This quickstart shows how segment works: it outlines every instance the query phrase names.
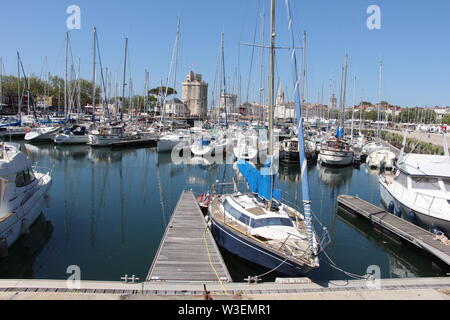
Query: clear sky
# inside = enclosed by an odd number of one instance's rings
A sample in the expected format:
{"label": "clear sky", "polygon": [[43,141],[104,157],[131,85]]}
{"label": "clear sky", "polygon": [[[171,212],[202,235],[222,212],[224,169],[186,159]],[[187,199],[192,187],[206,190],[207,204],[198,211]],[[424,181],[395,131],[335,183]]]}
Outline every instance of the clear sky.
{"label": "clear sky", "polygon": [[[249,89],[250,64],[252,48],[239,46],[239,42],[252,43],[257,21],[264,6],[266,14],[266,41],[268,41],[268,16],[269,0],[130,0],[126,1],[96,0],[33,0],[11,1],[2,0],[0,4],[0,51],[7,73],[16,73],[16,51],[20,51],[26,71],[40,76],[45,57],[48,57],[50,73],[64,75],[64,35],[66,31],[67,7],[74,4],[81,8],[81,30],[71,30],[70,34],[75,62],[81,57],[82,77],[92,79],[92,27],[97,26],[103,66],[112,70],[114,79],[121,79],[123,57],[124,37],[129,36],[130,68],[128,77],[132,77],[136,94],[143,94],[144,69],[150,70],[150,87],[158,86],[168,75],[178,16],[181,20],[180,56],[178,60],[177,85],[178,91],[189,69],[201,73],[212,91],[220,48],[220,33],[225,32],[225,54],[227,78],[230,88],[237,90],[237,75],[239,70],[242,77],[241,93],[244,101],[248,90],[250,100],[257,100],[260,77],[261,51],[256,48]],[[347,103],[351,105],[353,98],[353,77],[357,76],[357,98],[376,102],[378,98],[378,67],[380,59],[384,62],[382,99],[403,106],[421,106],[450,105],[450,0],[292,0],[298,46],[304,29],[308,34],[308,101],[317,102],[324,86],[324,103],[328,100],[330,80],[334,91],[338,94],[341,69],[345,54],[349,53],[350,61]],[[277,76],[287,88],[287,96],[292,98],[290,65],[288,51],[282,50],[277,53]],[[285,1],[277,0],[277,45],[289,45]],[[381,30],[369,30],[366,25],[368,6],[374,4],[381,8]],[[258,21],[257,43],[261,42],[261,21]]]}

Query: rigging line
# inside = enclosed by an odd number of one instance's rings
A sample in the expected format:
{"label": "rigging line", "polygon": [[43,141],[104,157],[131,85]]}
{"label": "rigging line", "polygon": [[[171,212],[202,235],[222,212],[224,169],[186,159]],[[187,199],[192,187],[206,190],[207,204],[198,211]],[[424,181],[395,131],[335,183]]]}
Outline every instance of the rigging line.
{"label": "rigging line", "polygon": [[[108,103],[108,99],[106,87],[105,80],[103,73],[103,70],[101,56],[100,48],[98,38],[98,34],[97,32],[96,39],[96,44],[98,53],[100,69],[101,76],[103,89],[104,103],[106,107],[108,120],[110,117]],[[95,90],[95,83],[94,85],[94,92]],[[95,47],[95,42],[94,45]]]}
{"label": "rigging line", "polygon": [[253,42],[251,58],[249,75],[247,88],[246,97],[246,102],[250,101],[249,100],[249,94],[251,79],[252,75],[253,63],[255,50],[256,42],[256,36],[258,28],[259,22],[259,18],[261,6],[261,0],[259,0],[258,5],[257,15],[256,20],[255,29],[253,38]]}

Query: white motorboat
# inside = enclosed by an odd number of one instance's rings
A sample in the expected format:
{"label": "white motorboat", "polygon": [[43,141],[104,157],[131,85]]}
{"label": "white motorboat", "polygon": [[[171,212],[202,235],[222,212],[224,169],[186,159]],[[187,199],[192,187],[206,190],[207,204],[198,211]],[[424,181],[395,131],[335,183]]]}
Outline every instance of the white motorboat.
{"label": "white motorboat", "polygon": [[34,129],[31,130],[26,134],[24,139],[27,141],[34,142],[53,142],[56,136],[59,132],[61,128],[60,126],[55,126],[57,127],[41,127]]}
{"label": "white motorboat", "polygon": [[367,166],[372,169],[381,169],[390,170],[394,169],[396,156],[395,153],[392,152],[388,150],[379,150],[369,154],[366,161]]}
{"label": "white motorboat", "polygon": [[391,213],[402,216],[434,231],[440,231],[444,233],[448,236],[450,235],[450,157],[446,156],[413,154],[409,154],[400,158],[397,165],[395,173],[389,173],[379,176],[381,199]]}
{"label": "white motorboat", "polygon": [[320,151],[318,158],[318,162],[322,165],[337,166],[343,166],[352,165],[354,157],[354,152],[350,148],[349,143],[341,139],[333,138],[328,140],[321,146]]}
{"label": "white motorboat", "polygon": [[64,133],[60,134],[55,137],[54,142],[57,144],[63,145],[86,144],[89,142],[89,136],[85,126],[81,126],[75,125],[70,129],[66,129]]}
{"label": "white motorboat", "polygon": [[366,144],[365,144],[362,149],[362,155],[369,156],[372,152],[379,151],[387,148],[380,143],[378,142],[371,142]]}
{"label": "white motorboat", "polygon": [[0,256],[7,255],[8,248],[11,247],[22,234],[28,233],[30,227],[39,216],[41,214],[45,201],[44,197],[49,189],[52,181],[49,173],[40,173],[33,170],[31,161],[15,146],[8,144],[2,144],[0,147],[0,195],[1,199],[0,210]]}

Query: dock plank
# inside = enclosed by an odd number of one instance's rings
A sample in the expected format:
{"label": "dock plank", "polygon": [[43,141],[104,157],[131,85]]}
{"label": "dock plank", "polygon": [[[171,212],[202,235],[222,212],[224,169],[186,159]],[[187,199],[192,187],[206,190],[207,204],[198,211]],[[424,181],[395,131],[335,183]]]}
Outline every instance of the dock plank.
{"label": "dock plank", "polygon": [[197,203],[193,193],[189,191],[184,191],[180,197],[174,212],[169,222],[157,253],[147,276],[147,281],[159,281],[168,282],[172,281],[203,282],[231,282],[232,280],[220,252],[210,231],[207,227],[204,217]]}
{"label": "dock plank", "polygon": [[341,208],[353,214],[361,215],[385,229],[393,233],[421,249],[435,256],[448,265],[450,265],[450,247],[435,239],[435,235],[428,231],[401,218],[389,213],[384,210],[361,199],[360,198],[346,195],[340,195],[338,198],[338,203]]}

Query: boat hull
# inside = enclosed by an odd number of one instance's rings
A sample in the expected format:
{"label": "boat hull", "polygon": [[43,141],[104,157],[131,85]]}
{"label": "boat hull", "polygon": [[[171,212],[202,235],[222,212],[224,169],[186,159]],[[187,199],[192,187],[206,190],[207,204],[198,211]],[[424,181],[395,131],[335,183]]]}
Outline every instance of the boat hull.
{"label": "boat hull", "polygon": [[241,258],[268,270],[276,269],[276,273],[282,274],[286,276],[302,276],[314,269],[307,265],[301,265],[271,251],[255,242],[228,228],[218,221],[211,217],[212,222],[211,227],[211,231],[218,245],[229,252]]}
{"label": "boat hull", "polygon": [[[51,185],[51,177],[44,174],[42,180],[37,184],[36,189],[31,197],[19,207],[15,213],[0,223],[0,240],[5,241],[7,248],[11,247],[31,226],[41,214],[45,204],[45,196]],[[27,227],[24,229],[24,224]]]}
{"label": "boat hull", "polygon": [[54,141],[56,144],[63,145],[88,144],[89,140],[89,136],[87,135],[79,135],[81,136],[62,134],[64,135],[59,135],[55,137]]}
{"label": "boat hull", "polygon": [[410,216],[414,216],[416,221],[410,221],[415,223],[425,229],[436,228],[445,233],[450,238],[450,221],[445,220],[434,217],[414,209],[410,208],[406,205],[394,197],[384,184],[380,182],[380,190],[381,200],[383,204],[387,207],[392,203],[394,204],[394,212],[400,210],[401,214],[406,220],[410,220]]}
{"label": "boat hull", "polygon": [[319,162],[324,165],[335,166],[347,166],[352,164],[353,162],[354,155],[352,152],[348,152],[332,151],[322,149],[320,152],[318,159]]}

